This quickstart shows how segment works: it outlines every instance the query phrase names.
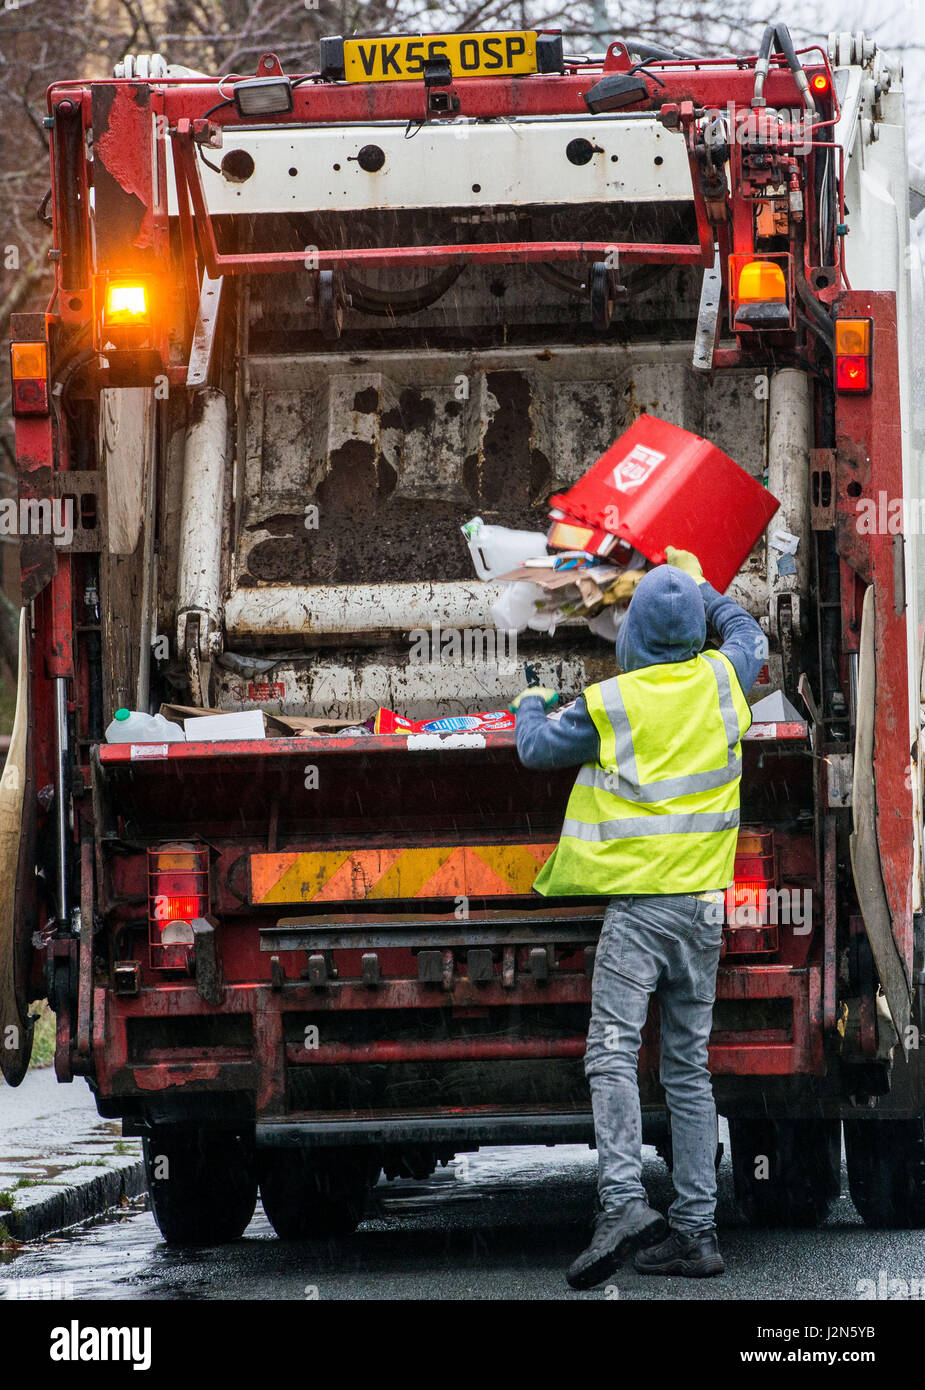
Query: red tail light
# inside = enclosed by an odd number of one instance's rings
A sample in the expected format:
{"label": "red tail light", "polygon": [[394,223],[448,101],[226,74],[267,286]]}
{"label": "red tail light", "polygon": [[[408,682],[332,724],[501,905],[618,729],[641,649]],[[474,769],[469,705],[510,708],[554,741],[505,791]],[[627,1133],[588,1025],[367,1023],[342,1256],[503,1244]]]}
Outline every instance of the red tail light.
{"label": "red tail light", "polygon": [[767,923],[767,893],[775,887],[775,855],[772,830],[758,830],[742,831],[738,836],[733,885],[726,892],[726,905],[725,949],[727,954],[767,953],[778,948],[778,929],[776,921]]}
{"label": "red tail light", "polygon": [[190,844],[170,844],[149,849],[148,854],[149,937],[151,966],[156,969],[187,970],[191,969],[193,940],[192,921],[209,913],[209,872],[208,849]]}
{"label": "red tail light", "polygon": [[726,897],[727,912],[741,919],[746,913],[754,915],[752,924],[757,925],[764,913],[768,886],[767,881],[741,880],[737,878],[732,887],[727,890]]}
{"label": "red tail light", "polygon": [[865,392],[869,390],[871,382],[870,375],[870,364],[867,358],[863,356],[846,356],[837,358],[837,389],[842,392]]}
{"label": "red tail light", "polygon": [[160,921],[164,922],[176,919],[190,920],[201,915],[201,900],[197,895],[174,896],[167,894],[158,894],[155,904],[155,917]]}

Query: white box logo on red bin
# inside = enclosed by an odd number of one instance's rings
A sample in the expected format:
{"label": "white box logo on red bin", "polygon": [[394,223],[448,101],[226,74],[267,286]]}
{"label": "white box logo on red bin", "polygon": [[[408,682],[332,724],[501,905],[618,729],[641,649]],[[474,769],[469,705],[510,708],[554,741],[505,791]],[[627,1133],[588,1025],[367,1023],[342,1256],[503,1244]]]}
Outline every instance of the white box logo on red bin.
{"label": "white box logo on red bin", "polygon": [[664,460],[667,455],[641,445],[636,445],[625,458],[620,461],[613,470],[611,477],[614,487],[624,492],[633,490],[642,484],[660,462]]}

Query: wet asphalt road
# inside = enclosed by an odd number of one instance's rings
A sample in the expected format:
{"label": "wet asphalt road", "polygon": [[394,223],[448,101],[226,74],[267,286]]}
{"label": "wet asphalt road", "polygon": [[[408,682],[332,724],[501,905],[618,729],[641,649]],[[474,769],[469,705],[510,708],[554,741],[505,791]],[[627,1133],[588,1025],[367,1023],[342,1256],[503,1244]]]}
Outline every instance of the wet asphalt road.
{"label": "wet asphalt road", "polygon": [[[845,1194],[819,1231],[751,1230],[741,1222],[734,1208],[728,1155],[721,1166],[718,1219],[727,1272],[721,1279],[701,1281],[643,1277],[627,1266],[604,1287],[581,1295],[568,1290],[562,1273],[583,1244],[594,1196],[595,1154],[580,1145],[551,1148],[486,1149],[422,1181],[379,1182],[369,1216],[354,1236],[330,1242],[285,1244],[275,1236],[259,1205],[244,1238],[233,1245],[200,1250],[168,1249],[147,1210],[129,1210],[0,1258],[0,1296],[15,1296],[7,1281],[41,1281],[59,1297],[94,1300],[323,1299],[666,1299],[705,1300],[753,1298],[772,1300],[859,1299],[868,1280],[918,1280],[925,1290],[925,1242],[921,1232],[868,1231]],[[665,1165],[647,1148],[644,1178],[652,1201],[664,1211],[672,1196]]]}

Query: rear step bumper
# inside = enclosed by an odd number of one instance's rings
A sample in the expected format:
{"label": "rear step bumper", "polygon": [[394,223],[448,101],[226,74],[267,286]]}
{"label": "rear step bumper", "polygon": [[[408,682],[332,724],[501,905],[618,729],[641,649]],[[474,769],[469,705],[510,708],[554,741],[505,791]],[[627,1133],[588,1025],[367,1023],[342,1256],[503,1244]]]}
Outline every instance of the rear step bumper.
{"label": "rear step bumper", "polygon": [[[559,1111],[566,1094],[581,1097],[581,1060],[584,1049],[580,1018],[550,1034],[525,1037],[501,1036],[377,1037],[373,1017],[366,1037],[325,1037],[325,1019],[348,1013],[358,1020],[364,1010],[477,1010],[503,1019],[506,1006],[578,1005],[589,1009],[591,980],[579,970],[540,982],[527,976],[518,982],[516,996],[499,981],[481,986],[459,978],[450,999],[442,989],[412,980],[385,981],[373,990],[357,982],[333,980],[322,988],[291,980],[275,991],[270,985],[228,985],[220,1011],[204,1002],[194,986],[145,989],[135,998],[122,998],[99,986],[95,992],[92,1068],[98,1100],[110,1103],[110,1112],[129,1112],[222,1093],[250,1095],[249,1112],[260,1122],[288,1124],[292,1115],[307,1108],[295,1102],[301,1077],[322,1096],[330,1078],[392,1068],[463,1067],[482,1079],[472,1097],[490,1098],[489,1082],[506,1069],[544,1067],[551,1094],[541,1097],[525,1079],[522,1100]],[[757,965],[720,967],[709,1067],[713,1075],[754,1079],[825,1074],[820,966]],[[653,1011],[640,1054],[640,1076],[651,1076],[653,1091],[643,1102],[654,1103],[658,1070],[657,1011]],[[317,1047],[293,1046],[292,1029],[321,1020]],[[482,1103],[457,1105],[454,1116],[466,1124],[485,1113]],[[351,1120],[361,1127],[373,1121],[354,1105]],[[304,1123],[321,1126],[321,1104]],[[493,1135],[499,1114],[483,1122]],[[543,1123],[566,1124],[543,1113]]]}
{"label": "rear step bumper", "polygon": [[340,1147],[346,1145],[385,1146],[415,1144],[468,1145],[594,1143],[594,1128],[590,1110],[560,1113],[536,1111],[532,1113],[496,1112],[480,1115],[438,1114],[358,1117],[334,1115],[327,1117],[291,1117],[285,1120],[258,1122],[256,1133],[258,1147]]}
{"label": "rear step bumper", "polygon": [[433,948],[458,950],[476,947],[523,946],[543,946],[547,943],[575,948],[597,943],[603,916],[597,909],[540,908],[525,912],[507,912],[502,909],[470,912],[464,920],[444,914],[396,913],[375,915],[370,913],[336,914],[282,918],[274,926],[259,928],[260,952],[311,951],[341,949]]}

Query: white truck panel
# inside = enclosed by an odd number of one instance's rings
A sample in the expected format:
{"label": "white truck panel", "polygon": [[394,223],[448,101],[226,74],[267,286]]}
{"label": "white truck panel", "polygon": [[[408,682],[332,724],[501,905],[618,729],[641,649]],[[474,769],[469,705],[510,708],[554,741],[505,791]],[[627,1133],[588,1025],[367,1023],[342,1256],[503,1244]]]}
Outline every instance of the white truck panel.
{"label": "white truck panel", "polygon": [[[477,659],[479,652],[463,651],[459,660],[446,659],[419,663],[407,660],[410,648],[404,647],[404,659],[397,662],[374,652],[352,661],[338,649],[310,664],[281,660],[268,672],[252,679],[224,669],[217,670],[217,701],[224,710],[253,709],[256,700],[268,714],[311,715],[318,718],[365,720],[379,707],[390,708],[410,719],[433,717],[435,713],[454,715],[505,708],[525,683],[522,653],[519,658],[516,639],[495,659]],[[613,647],[601,642],[599,651],[563,657],[553,645],[526,658],[539,684],[577,691],[614,673]]]}
{"label": "white truck panel", "polygon": [[[483,210],[486,204],[517,206],[552,203],[691,201],[691,176],[683,138],[665,130],[655,118],[620,120],[588,117],[486,122],[468,121],[436,122],[416,128],[408,139],[406,123],[227,131],[221,151],[208,150],[210,162],[225,166],[226,175],[199,163],[206,197],[212,215],[298,211],[470,207]],[[360,149],[373,143],[386,155],[382,169],[367,173],[356,160]],[[226,176],[236,163],[227,156],[239,150],[251,155],[254,171],[243,181],[234,182]],[[570,141],[585,138],[597,150],[586,164],[572,164],[565,151]],[[168,142],[168,211],[177,214],[170,146]]]}
{"label": "white truck panel", "polygon": [[[906,735],[910,749],[918,745],[921,733],[923,644],[922,627],[925,611],[923,539],[916,524],[925,487],[923,459],[923,404],[925,396],[921,371],[915,371],[916,348],[923,329],[921,305],[913,323],[909,283],[922,275],[918,248],[910,241],[908,160],[904,95],[899,77],[900,64],[889,64],[885,54],[872,54],[868,68],[849,68],[848,84],[842,97],[843,115],[835,134],[845,149],[845,195],[851,229],[844,242],[846,270],[852,289],[896,292],[903,466],[903,491],[907,518],[903,543],[907,631],[909,724]],[[915,825],[914,836],[913,911],[922,907],[923,822],[921,756],[917,767],[911,762]],[[874,372],[878,369],[874,344]]]}

